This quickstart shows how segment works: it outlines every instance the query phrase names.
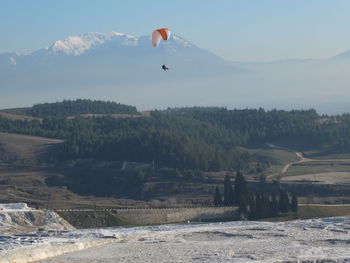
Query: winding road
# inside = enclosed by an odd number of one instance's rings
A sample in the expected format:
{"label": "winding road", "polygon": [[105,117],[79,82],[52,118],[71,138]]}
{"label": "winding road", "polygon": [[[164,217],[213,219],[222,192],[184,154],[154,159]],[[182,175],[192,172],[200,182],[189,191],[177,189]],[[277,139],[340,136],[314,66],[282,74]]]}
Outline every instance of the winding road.
{"label": "winding road", "polygon": [[285,172],[286,173],[290,166],[294,164],[304,162],[307,160],[312,160],[310,159],[304,158],[303,154],[302,152],[298,152],[288,148],[279,146],[269,143],[267,143],[267,147],[268,146],[275,149],[285,150],[290,152],[294,152],[296,156],[297,156],[299,160],[297,161],[290,162],[285,165],[284,166],[281,171],[281,172],[273,174],[270,175],[266,177],[267,180],[271,180],[276,177],[282,176]]}
{"label": "winding road", "polygon": [[293,152],[298,157],[298,161],[296,161],[290,162],[284,165],[282,169],[279,173],[272,174],[266,177],[267,180],[271,180],[274,178],[279,177],[286,173],[290,167],[291,166],[298,163],[309,162],[350,162],[350,159],[321,159],[323,160],[317,159],[305,158],[302,152],[295,151],[295,150],[280,146],[275,145],[273,144],[267,143],[267,147],[268,146],[272,148]]}

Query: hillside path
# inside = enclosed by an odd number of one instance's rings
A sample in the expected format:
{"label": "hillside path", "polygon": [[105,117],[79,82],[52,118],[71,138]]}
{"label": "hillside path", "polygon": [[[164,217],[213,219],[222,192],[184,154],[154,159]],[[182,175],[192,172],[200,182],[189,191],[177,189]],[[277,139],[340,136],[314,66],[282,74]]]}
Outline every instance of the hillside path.
{"label": "hillside path", "polygon": [[273,174],[270,175],[265,178],[268,180],[270,180],[274,178],[274,177],[281,176],[285,173],[287,172],[290,167],[291,166],[298,163],[309,162],[350,162],[350,159],[317,159],[305,158],[302,152],[296,151],[292,149],[286,147],[278,146],[273,144],[267,143],[267,146],[277,149],[284,150],[291,152],[295,152],[293,153],[298,157],[298,161],[296,161],[290,162],[284,165],[281,171],[281,172]]}

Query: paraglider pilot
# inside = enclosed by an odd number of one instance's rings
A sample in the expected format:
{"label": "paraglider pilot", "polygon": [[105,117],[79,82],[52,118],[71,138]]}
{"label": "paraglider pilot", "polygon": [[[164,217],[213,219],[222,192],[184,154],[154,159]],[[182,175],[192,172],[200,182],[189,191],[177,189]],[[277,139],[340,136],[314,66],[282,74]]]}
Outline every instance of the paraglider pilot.
{"label": "paraglider pilot", "polygon": [[[158,46],[159,46],[161,40],[163,40],[165,41],[169,39],[171,34],[170,29],[168,28],[161,28],[153,31],[151,39],[152,43],[152,46],[156,48]],[[165,71],[168,71],[169,69],[164,63],[161,68]]]}

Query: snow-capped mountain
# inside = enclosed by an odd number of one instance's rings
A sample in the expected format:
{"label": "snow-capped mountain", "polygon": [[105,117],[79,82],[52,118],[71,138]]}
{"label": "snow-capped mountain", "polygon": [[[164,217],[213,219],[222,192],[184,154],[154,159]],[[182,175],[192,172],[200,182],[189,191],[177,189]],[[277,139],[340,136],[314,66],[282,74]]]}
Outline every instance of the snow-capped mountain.
{"label": "snow-capped mountain", "polygon": [[[61,54],[78,56],[92,49],[97,48],[107,42],[115,47],[120,47],[124,46],[129,47],[137,47],[140,43],[139,38],[124,33],[114,32],[105,33],[95,32],[90,33],[86,33],[81,35],[73,36],[67,38],[63,40],[56,41],[47,49],[48,53],[53,54]],[[185,47],[190,48],[195,46],[188,41],[176,35],[173,38],[174,42]],[[169,42],[165,42],[164,45],[169,46]],[[141,44],[149,45],[146,41]]]}
{"label": "snow-capped mountain", "polygon": [[[162,41],[158,48],[153,48],[149,35],[138,37],[123,33],[115,32],[103,33],[93,32],[70,37],[56,41],[47,47],[40,49],[28,54],[22,54],[12,53],[0,54],[0,79],[2,94],[0,101],[0,108],[5,106],[13,98],[22,99],[19,103],[29,104],[36,102],[86,96],[113,99],[120,101],[121,94],[125,97],[136,97],[134,93],[151,92],[160,93],[154,89],[162,89],[162,92],[173,92],[173,88],[163,89],[166,85],[189,87],[186,83],[202,82],[209,78],[230,74],[236,71],[235,66],[210,52],[200,48],[178,35],[172,35],[168,41]],[[161,71],[161,67],[165,63],[171,70],[165,73]],[[195,92],[187,88],[186,92]]]}
{"label": "snow-capped mountain", "polygon": [[[72,36],[62,40],[58,40],[51,44],[49,47],[40,49],[29,54],[29,56],[46,56],[53,55],[80,56],[94,51],[103,50],[106,52],[106,48],[116,49],[130,48],[141,49],[155,50],[150,43],[150,36],[136,37],[128,34],[117,32],[99,33],[101,32],[91,32],[89,33],[85,33],[80,35]],[[156,49],[160,53],[165,50],[168,52],[175,52],[186,47],[188,49],[193,48],[198,49],[194,44],[177,35],[174,35],[167,41],[162,42],[162,45]],[[17,53],[6,53],[2,55],[9,56],[15,55],[17,56],[22,55]]]}
{"label": "snow-capped mountain", "polygon": [[85,52],[96,47],[105,43],[108,41],[113,41],[115,45],[126,46],[135,46],[139,40],[135,37],[122,33],[115,32],[105,33],[93,32],[95,33],[87,33],[80,35],[76,36],[72,36],[65,39],[56,41],[47,49],[49,53],[56,54],[74,55],[75,56],[81,55]]}
{"label": "snow-capped mountain", "polygon": [[[92,69],[109,71],[111,68],[124,71],[126,65],[133,64],[133,69],[155,62],[160,63],[167,63],[171,62],[184,68],[190,65],[189,63],[198,63],[198,67],[203,69],[207,66],[202,62],[214,61],[218,63],[228,64],[223,59],[209,52],[199,48],[183,38],[179,36],[175,35],[167,41],[163,41],[159,47],[155,48],[151,46],[150,36],[135,37],[124,33],[114,32],[105,33],[93,32],[75,36],[71,36],[65,39],[56,41],[49,46],[25,55],[16,53],[7,53],[0,55],[0,64],[3,70],[13,70],[16,74],[21,72],[21,70],[34,72],[37,68],[41,71],[46,71],[50,68],[55,72],[61,69],[52,67],[58,67],[69,68],[74,64],[74,71],[88,67]],[[95,68],[98,63],[99,68]]]}

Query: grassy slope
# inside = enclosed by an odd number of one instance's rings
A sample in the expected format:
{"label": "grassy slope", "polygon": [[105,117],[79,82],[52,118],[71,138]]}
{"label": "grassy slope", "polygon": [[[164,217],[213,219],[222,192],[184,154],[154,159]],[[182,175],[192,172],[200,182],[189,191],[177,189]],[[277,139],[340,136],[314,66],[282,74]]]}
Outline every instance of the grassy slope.
{"label": "grassy slope", "polygon": [[[0,116],[6,118],[13,120],[37,120],[42,121],[42,118],[36,117],[32,117],[30,113],[31,107],[28,107],[24,108],[20,108],[6,109],[0,110]],[[80,117],[101,117],[110,116],[116,118],[130,118],[145,117],[149,117],[150,113],[150,111],[143,111],[138,114],[79,114]],[[72,119],[76,116],[69,116],[66,118],[71,119]]]}
{"label": "grassy slope", "polygon": [[300,218],[304,219],[309,218],[320,217],[324,217],[345,216],[349,216],[350,214],[350,206],[322,206],[304,205],[306,206],[301,206],[300,205],[298,214]]}
{"label": "grassy slope", "polygon": [[336,172],[349,172],[350,174],[350,163],[335,162],[329,163],[330,162],[310,163],[307,162],[305,163],[294,165],[292,165],[284,175],[285,176],[293,176],[307,174],[325,173]]}
{"label": "grassy slope", "polygon": [[297,161],[298,159],[294,152],[289,151],[285,150],[272,148],[267,148],[253,149],[241,148],[245,150],[246,150],[259,159],[263,158],[269,160],[272,165],[282,166],[290,162]]}
{"label": "grassy slope", "polygon": [[0,133],[0,161],[14,163],[21,161],[23,163],[29,163],[33,164],[37,162],[44,161],[49,161],[45,158],[47,157],[45,153],[49,151],[52,147],[63,142],[62,140],[52,139],[40,137],[23,135],[15,134],[4,133]]}
{"label": "grassy slope", "polygon": [[42,121],[42,118],[31,117],[31,116],[19,114],[12,113],[6,112],[1,112],[0,110],[0,116],[6,118],[13,120],[29,120],[27,121],[35,120]]}
{"label": "grassy slope", "polygon": [[[350,183],[350,155],[346,154],[334,153],[334,151],[324,150],[310,150],[304,152],[305,162],[292,164],[282,176],[282,180],[293,181],[295,176],[298,176],[297,180],[300,180],[300,175],[305,176],[305,181],[310,181],[310,175],[313,182],[314,180],[326,183]],[[297,149],[292,150],[284,147],[275,146],[275,148],[250,149],[248,151],[259,159],[268,159],[271,165],[264,173],[266,176],[276,175],[280,174],[282,170],[287,163],[292,163],[300,160],[296,154]],[[331,178],[327,178],[329,176],[334,177],[334,180]],[[324,181],[325,177],[328,180]]]}
{"label": "grassy slope", "polygon": [[5,109],[1,109],[0,112],[3,112],[16,115],[20,115],[31,116],[31,107],[25,107],[21,108],[17,108]]}
{"label": "grassy slope", "polygon": [[63,176],[64,169],[67,169],[53,163],[49,152],[62,142],[61,140],[32,136],[4,133],[0,133],[0,202],[27,202],[31,204],[49,208],[65,208],[80,207],[91,208],[93,200],[97,206],[108,207],[125,207],[141,205],[147,206],[146,202],[131,200],[117,200],[113,198],[94,198],[75,194],[63,187],[48,187],[45,183],[45,178],[49,176]]}
{"label": "grassy slope", "polygon": [[350,216],[350,206],[329,206],[323,205],[325,206],[319,205],[303,205],[299,206],[298,214],[297,215],[293,214],[289,214],[289,215],[271,218],[263,219],[259,220],[262,221],[277,222],[293,220],[298,219],[303,219],[320,218],[329,217],[346,216]]}
{"label": "grassy slope", "polygon": [[267,176],[280,173],[285,165],[292,162],[298,161],[298,158],[294,152],[286,150],[266,147],[267,148],[253,149],[248,149],[242,148],[243,150],[247,150],[255,159],[260,160],[260,161],[265,160],[269,161],[270,165],[264,173]]}

